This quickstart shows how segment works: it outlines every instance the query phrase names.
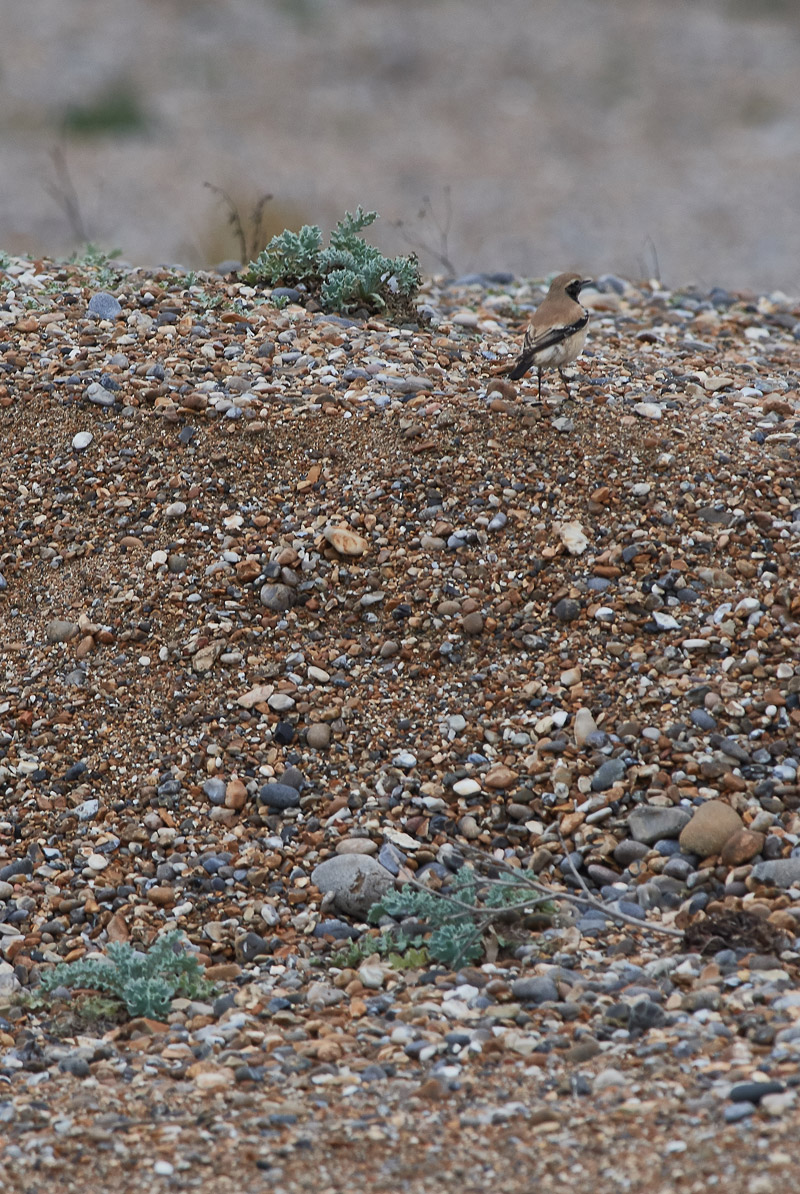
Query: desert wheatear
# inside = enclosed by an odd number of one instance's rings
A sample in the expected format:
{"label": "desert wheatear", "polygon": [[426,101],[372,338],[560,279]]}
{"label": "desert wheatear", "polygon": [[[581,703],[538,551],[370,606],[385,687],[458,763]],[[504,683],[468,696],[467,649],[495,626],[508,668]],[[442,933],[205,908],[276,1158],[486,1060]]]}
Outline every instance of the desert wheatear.
{"label": "desert wheatear", "polygon": [[538,376],[538,395],[541,399],[541,377],[543,369],[557,367],[569,395],[569,389],[562,371],[563,366],[575,360],[583,349],[589,315],[577,299],[582,287],[589,285],[591,280],[582,278],[579,274],[569,272],[558,275],[551,283],[547,295],[535,312],[525,335],[521,354],[507,376],[516,381],[535,366]]}

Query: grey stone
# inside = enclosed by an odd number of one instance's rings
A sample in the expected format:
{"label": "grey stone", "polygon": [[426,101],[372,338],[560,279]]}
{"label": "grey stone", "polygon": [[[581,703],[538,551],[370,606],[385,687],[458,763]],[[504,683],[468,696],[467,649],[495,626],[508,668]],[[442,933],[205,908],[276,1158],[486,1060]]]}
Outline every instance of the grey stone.
{"label": "grey stone", "polygon": [[732,1086],[728,1096],[732,1102],[740,1102],[759,1103],[763,1097],[771,1094],[782,1093],[785,1089],[782,1082],[774,1080],[766,1081],[745,1081]]}
{"label": "grey stone", "polygon": [[735,1123],[749,1117],[755,1112],[756,1108],[755,1104],[745,1101],[733,1103],[726,1106],[723,1113],[725,1123]]}
{"label": "grey stone", "polygon": [[676,806],[668,807],[642,806],[634,810],[627,819],[628,829],[634,840],[651,846],[660,839],[676,839],[685,825],[690,821],[691,815],[688,810]]}
{"label": "grey stone", "polygon": [[552,979],[546,976],[525,976],[511,982],[511,992],[514,998],[526,1003],[531,1003],[536,1005],[546,1002],[559,1002],[560,996],[556,984]]}
{"label": "grey stone", "polygon": [[109,407],[113,406],[116,400],[115,395],[100,384],[96,382],[91,382],[85,391],[85,396],[90,403],[103,407]]}
{"label": "grey stone", "polygon": [[631,863],[639,860],[649,853],[649,846],[643,842],[635,840],[623,840],[615,849],[613,853],[614,860],[619,866],[628,867]]}
{"label": "grey stone", "polygon": [[54,619],[47,623],[45,630],[45,635],[49,643],[63,643],[77,635],[79,628],[77,624],[71,621],[60,619]]}
{"label": "grey stone", "polygon": [[261,936],[252,931],[245,934],[236,943],[235,950],[238,958],[245,963],[249,963],[259,956],[269,955],[273,952],[270,944]]}
{"label": "grey stone", "polygon": [[87,1077],[91,1074],[89,1063],[85,1058],[77,1056],[68,1056],[61,1059],[59,1063],[59,1070],[64,1073],[68,1073],[76,1077],[83,1078]]}
{"label": "grey stone", "polygon": [[295,599],[293,591],[288,585],[268,583],[262,587],[260,594],[261,603],[269,609],[275,612],[282,612],[291,608]]}
{"label": "grey stone", "polygon": [[288,784],[276,782],[270,782],[263,785],[259,792],[258,798],[261,803],[275,809],[281,810],[298,806],[300,801],[300,794],[296,788]]}
{"label": "grey stone", "polygon": [[77,815],[79,822],[87,821],[93,819],[99,811],[100,803],[99,799],[95,798],[89,798],[74,808],[73,812]]}
{"label": "grey stone", "polygon": [[624,778],[627,770],[627,762],[621,757],[607,760],[601,764],[592,778],[591,787],[594,792],[605,791]]}
{"label": "grey stone", "polygon": [[646,1031],[652,1028],[662,1027],[667,1021],[666,1013],[659,1005],[650,999],[646,998],[637,1001],[631,1006],[628,1026],[629,1030],[638,1029]]}
{"label": "grey stone", "polygon": [[115,296],[109,292],[101,291],[92,295],[87,308],[87,313],[96,316],[100,319],[111,320],[116,319],[122,311],[121,305]]}
{"label": "grey stone", "polygon": [[353,939],[359,937],[359,930],[343,921],[336,919],[329,919],[317,923],[314,928],[312,935],[318,938],[328,936],[338,940]]}
{"label": "grey stone", "polygon": [[378,860],[392,875],[396,876],[399,872],[400,868],[406,864],[406,858],[397,847],[390,843],[384,843],[381,848],[378,856]]}
{"label": "grey stone", "polygon": [[800,856],[795,856],[790,858],[769,860],[755,864],[751,871],[751,877],[759,882],[770,883],[782,888],[788,888],[795,884],[800,882]]}
{"label": "grey stone", "polygon": [[283,772],[281,776],[280,782],[293,788],[300,792],[306,785],[306,781],[302,772],[296,766],[289,766]]}
{"label": "grey stone", "polygon": [[562,598],[553,608],[553,613],[558,620],[565,623],[573,621],[579,617],[580,613],[580,606],[575,600],[567,598]]}
{"label": "grey stone", "polygon": [[202,786],[202,790],[212,804],[221,805],[224,803],[226,788],[225,782],[221,778],[211,777],[204,782]]}
{"label": "grey stone", "polygon": [[394,883],[393,875],[371,856],[346,854],[328,859],[317,865],[312,873],[312,882],[324,893],[332,893],[335,907],[344,914],[364,919],[373,904],[379,901]]}

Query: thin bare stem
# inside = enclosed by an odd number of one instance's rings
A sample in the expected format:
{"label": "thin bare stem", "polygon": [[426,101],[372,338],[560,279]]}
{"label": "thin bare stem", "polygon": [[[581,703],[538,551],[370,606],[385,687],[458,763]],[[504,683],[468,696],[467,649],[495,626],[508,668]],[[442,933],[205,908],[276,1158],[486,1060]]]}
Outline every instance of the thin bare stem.
{"label": "thin bare stem", "polygon": [[[608,918],[642,929],[646,929],[669,936],[683,938],[682,930],[636,918],[611,907],[592,895],[570,861],[570,865],[577,880],[585,894],[580,895],[563,891],[556,891],[537,881],[520,875],[521,880],[532,889],[547,894],[554,900],[563,900],[579,905],[588,905],[603,912]],[[491,864],[515,875],[519,875],[518,871],[503,860],[492,859]],[[473,846],[458,847],[464,849],[467,854],[486,862],[485,856]]]}
{"label": "thin bare stem", "polygon": [[61,146],[55,145],[49,153],[53,165],[57,181],[53,184],[46,184],[47,191],[61,208],[69,222],[74,238],[81,244],[88,244],[89,238],[82,214],[79,197],[72,178],[65,152]]}

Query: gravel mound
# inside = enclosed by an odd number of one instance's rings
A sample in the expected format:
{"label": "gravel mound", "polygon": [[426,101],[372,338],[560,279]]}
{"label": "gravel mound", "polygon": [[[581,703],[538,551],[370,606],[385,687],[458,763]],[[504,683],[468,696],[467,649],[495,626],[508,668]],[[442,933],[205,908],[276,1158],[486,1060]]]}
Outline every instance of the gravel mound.
{"label": "gravel mound", "polygon": [[[608,277],[587,293],[592,333],[567,395],[553,379],[542,403],[502,377],[541,289],[529,281],[424,286],[419,327],[276,307],[238,281],[131,271],[109,295],[90,269],[14,259],[0,277],[0,416],[4,431],[0,573],[0,1115],[4,1172],[26,1189],[41,1166],[79,1164],[84,1189],[102,1189],[130,1158],[173,1183],[297,1189],[338,1149],[338,1172],[381,1189],[425,1189],[425,1150],[447,1147],[452,1188],[477,1189],[490,1152],[497,1186],[549,1190],[580,1163],[601,1192],[680,1179],[693,1133],[734,1194],[760,1194],[740,1134],[771,1138],[773,1182],[797,1122],[800,700],[797,451],[800,309],[787,299],[640,289]],[[536,874],[560,908],[549,928],[521,935],[481,966],[403,970],[384,958],[339,953],[367,930],[343,883],[357,873],[380,891],[410,878],[445,883],[470,848]],[[219,989],[209,1002],[174,999],[168,1022],[125,1021],[69,992],[44,1007],[35,990],[43,971],[121,940],[144,945],[177,926]],[[614,1156],[616,1178],[598,1159],[597,1132]],[[549,1149],[530,1152],[531,1127]],[[585,889],[592,902],[558,902]]]}

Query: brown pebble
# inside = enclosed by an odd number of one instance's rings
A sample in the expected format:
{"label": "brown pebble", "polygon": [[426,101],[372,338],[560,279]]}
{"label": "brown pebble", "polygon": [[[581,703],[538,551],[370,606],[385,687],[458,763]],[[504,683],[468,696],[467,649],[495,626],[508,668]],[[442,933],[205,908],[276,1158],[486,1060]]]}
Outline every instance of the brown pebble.
{"label": "brown pebble", "polygon": [[306,733],[306,740],[309,747],[319,750],[325,749],[329,746],[331,738],[331,728],[329,724],[324,722],[318,722],[310,725]]}
{"label": "brown pebble", "polygon": [[229,809],[240,810],[246,805],[248,795],[247,790],[243,782],[236,777],[228,782],[225,793],[224,802],[225,807]]}
{"label": "brown pebble", "polygon": [[484,619],[482,614],[478,610],[467,613],[463,616],[461,621],[462,629],[467,636],[476,636],[482,634],[484,627]]}
{"label": "brown pebble", "polygon": [[765,835],[761,833],[744,828],[733,833],[724,844],[720,853],[720,862],[727,866],[736,866],[750,861],[761,852],[765,841]]}

